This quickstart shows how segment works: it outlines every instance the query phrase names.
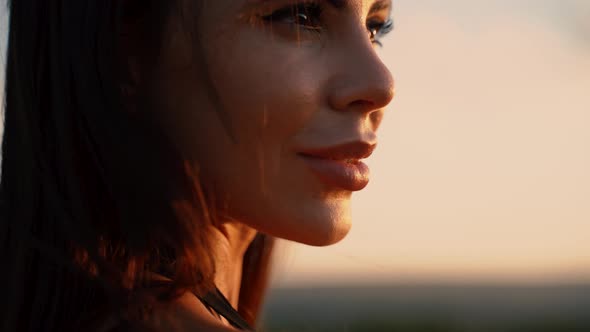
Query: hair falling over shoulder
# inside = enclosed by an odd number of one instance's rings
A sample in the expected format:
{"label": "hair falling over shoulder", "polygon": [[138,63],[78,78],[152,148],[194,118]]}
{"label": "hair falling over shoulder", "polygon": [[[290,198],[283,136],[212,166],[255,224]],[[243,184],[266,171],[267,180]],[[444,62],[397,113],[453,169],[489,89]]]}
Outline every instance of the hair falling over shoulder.
{"label": "hair falling over shoulder", "polygon": [[[137,9],[130,0],[9,0],[10,16],[4,108],[5,126],[2,147],[2,169],[0,187],[0,253],[3,264],[0,331],[88,331],[104,328],[112,321],[124,321],[139,328],[142,317],[153,301],[166,301],[186,291],[203,293],[212,289],[215,267],[210,252],[210,233],[216,222],[215,214],[205,213],[212,199],[199,184],[198,174],[192,174],[153,120],[125,110],[120,83],[123,63],[118,57],[117,41],[121,18]],[[256,321],[266,286],[273,238],[259,234],[248,250],[244,262],[239,311],[251,324]],[[176,1],[143,1],[153,20],[154,40],[162,40],[163,22]],[[161,298],[150,295],[148,273],[156,273],[169,277],[168,296]]]}

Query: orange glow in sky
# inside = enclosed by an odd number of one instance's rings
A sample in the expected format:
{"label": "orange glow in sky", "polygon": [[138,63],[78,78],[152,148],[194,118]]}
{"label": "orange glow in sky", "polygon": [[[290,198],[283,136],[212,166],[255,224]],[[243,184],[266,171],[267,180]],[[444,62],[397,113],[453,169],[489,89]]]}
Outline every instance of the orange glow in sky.
{"label": "orange glow in sky", "polygon": [[[586,0],[485,1],[451,0],[394,0],[396,27],[379,52],[396,77],[396,98],[386,113],[380,132],[380,145],[369,161],[372,171],[371,182],[365,190],[353,195],[353,229],[345,241],[331,247],[317,248],[282,243],[274,283],[282,285],[388,282],[452,281],[518,281],[523,282],[590,281],[590,19],[590,2]],[[2,5],[0,24],[4,26],[7,20]],[[1,60],[5,61],[3,41]]]}

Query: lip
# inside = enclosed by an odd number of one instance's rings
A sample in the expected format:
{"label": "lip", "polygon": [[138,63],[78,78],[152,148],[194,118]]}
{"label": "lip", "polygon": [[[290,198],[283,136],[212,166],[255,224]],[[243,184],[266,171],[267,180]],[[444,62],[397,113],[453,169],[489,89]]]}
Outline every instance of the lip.
{"label": "lip", "polygon": [[312,172],[323,182],[328,185],[350,191],[358,191],[366,187],[369,181],[370,169],[361,159],[368,158],[376,148],[376,144],[359,141],[347,143],[327,147],[306,149],[298,153],[306,163]]}
{"label": "lip", "polygon": [[340,160],[353,159],[358,160],[368,158],[374,151],[377,145],[376,143],[371,143],[363,141],[355,141],[324,147],[302,149],[298,153],[302,155],[333,160]]}

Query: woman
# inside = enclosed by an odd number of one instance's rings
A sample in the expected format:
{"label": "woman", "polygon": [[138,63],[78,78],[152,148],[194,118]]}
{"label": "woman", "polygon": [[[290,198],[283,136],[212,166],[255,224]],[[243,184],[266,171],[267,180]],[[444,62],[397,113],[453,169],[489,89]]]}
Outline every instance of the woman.
{"label": "woman", "polygon": [[330,245],[344,238],[350,227],[350,196],[368,183],[368,170],[361,160],[372,153],[384,108],[393,98],[393,79],[373,49],[381,36],[391,29],[390,0],[51,0],[11,0],[5,99],[5,132],[2,149],[1,215],[3,274],[3,331],[201,331],[227,331],[254,327],[266,288],[273,237],[319,246]]}

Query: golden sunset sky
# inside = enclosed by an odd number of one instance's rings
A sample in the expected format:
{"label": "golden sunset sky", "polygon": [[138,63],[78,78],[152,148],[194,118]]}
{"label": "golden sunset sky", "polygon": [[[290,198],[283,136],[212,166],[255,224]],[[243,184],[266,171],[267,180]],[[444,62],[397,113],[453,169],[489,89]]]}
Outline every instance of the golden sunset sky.
{"label": "golden sunset sky", "polygon": [[[387,111],[380,133],[379,147],[369,161],[372,171],[371,183],[365,190],[353,196],[354,222],[352,231],[344,241],[331,247],[317,248],[281,242],[274,282],[276,286],[386,283],[393,282],[479,282],[483,281],[532,283],[590,281],[590,0],[394,0],[396,29],[385,40],[385,47],[379,51],[396,78],[396,98]],[[2,57],[4,63],[6,13],[4,7],[0,13]]]}
{"label": "golden sunset sky", "polygon": [[396,97],[389,108],[380,131],[380,145],[369,162],[372,172],[371,182],[365,190],[353,196],[354,219],[351,234],[342,242],[330,248],[313,248],[290,243],[278,257],[282,262],[274,279],[277,285],[358,283],[487,282],[545,283],[590,281],[590,1],[546,0],[394,0],[395,28],[380,53],[396,78]]}

